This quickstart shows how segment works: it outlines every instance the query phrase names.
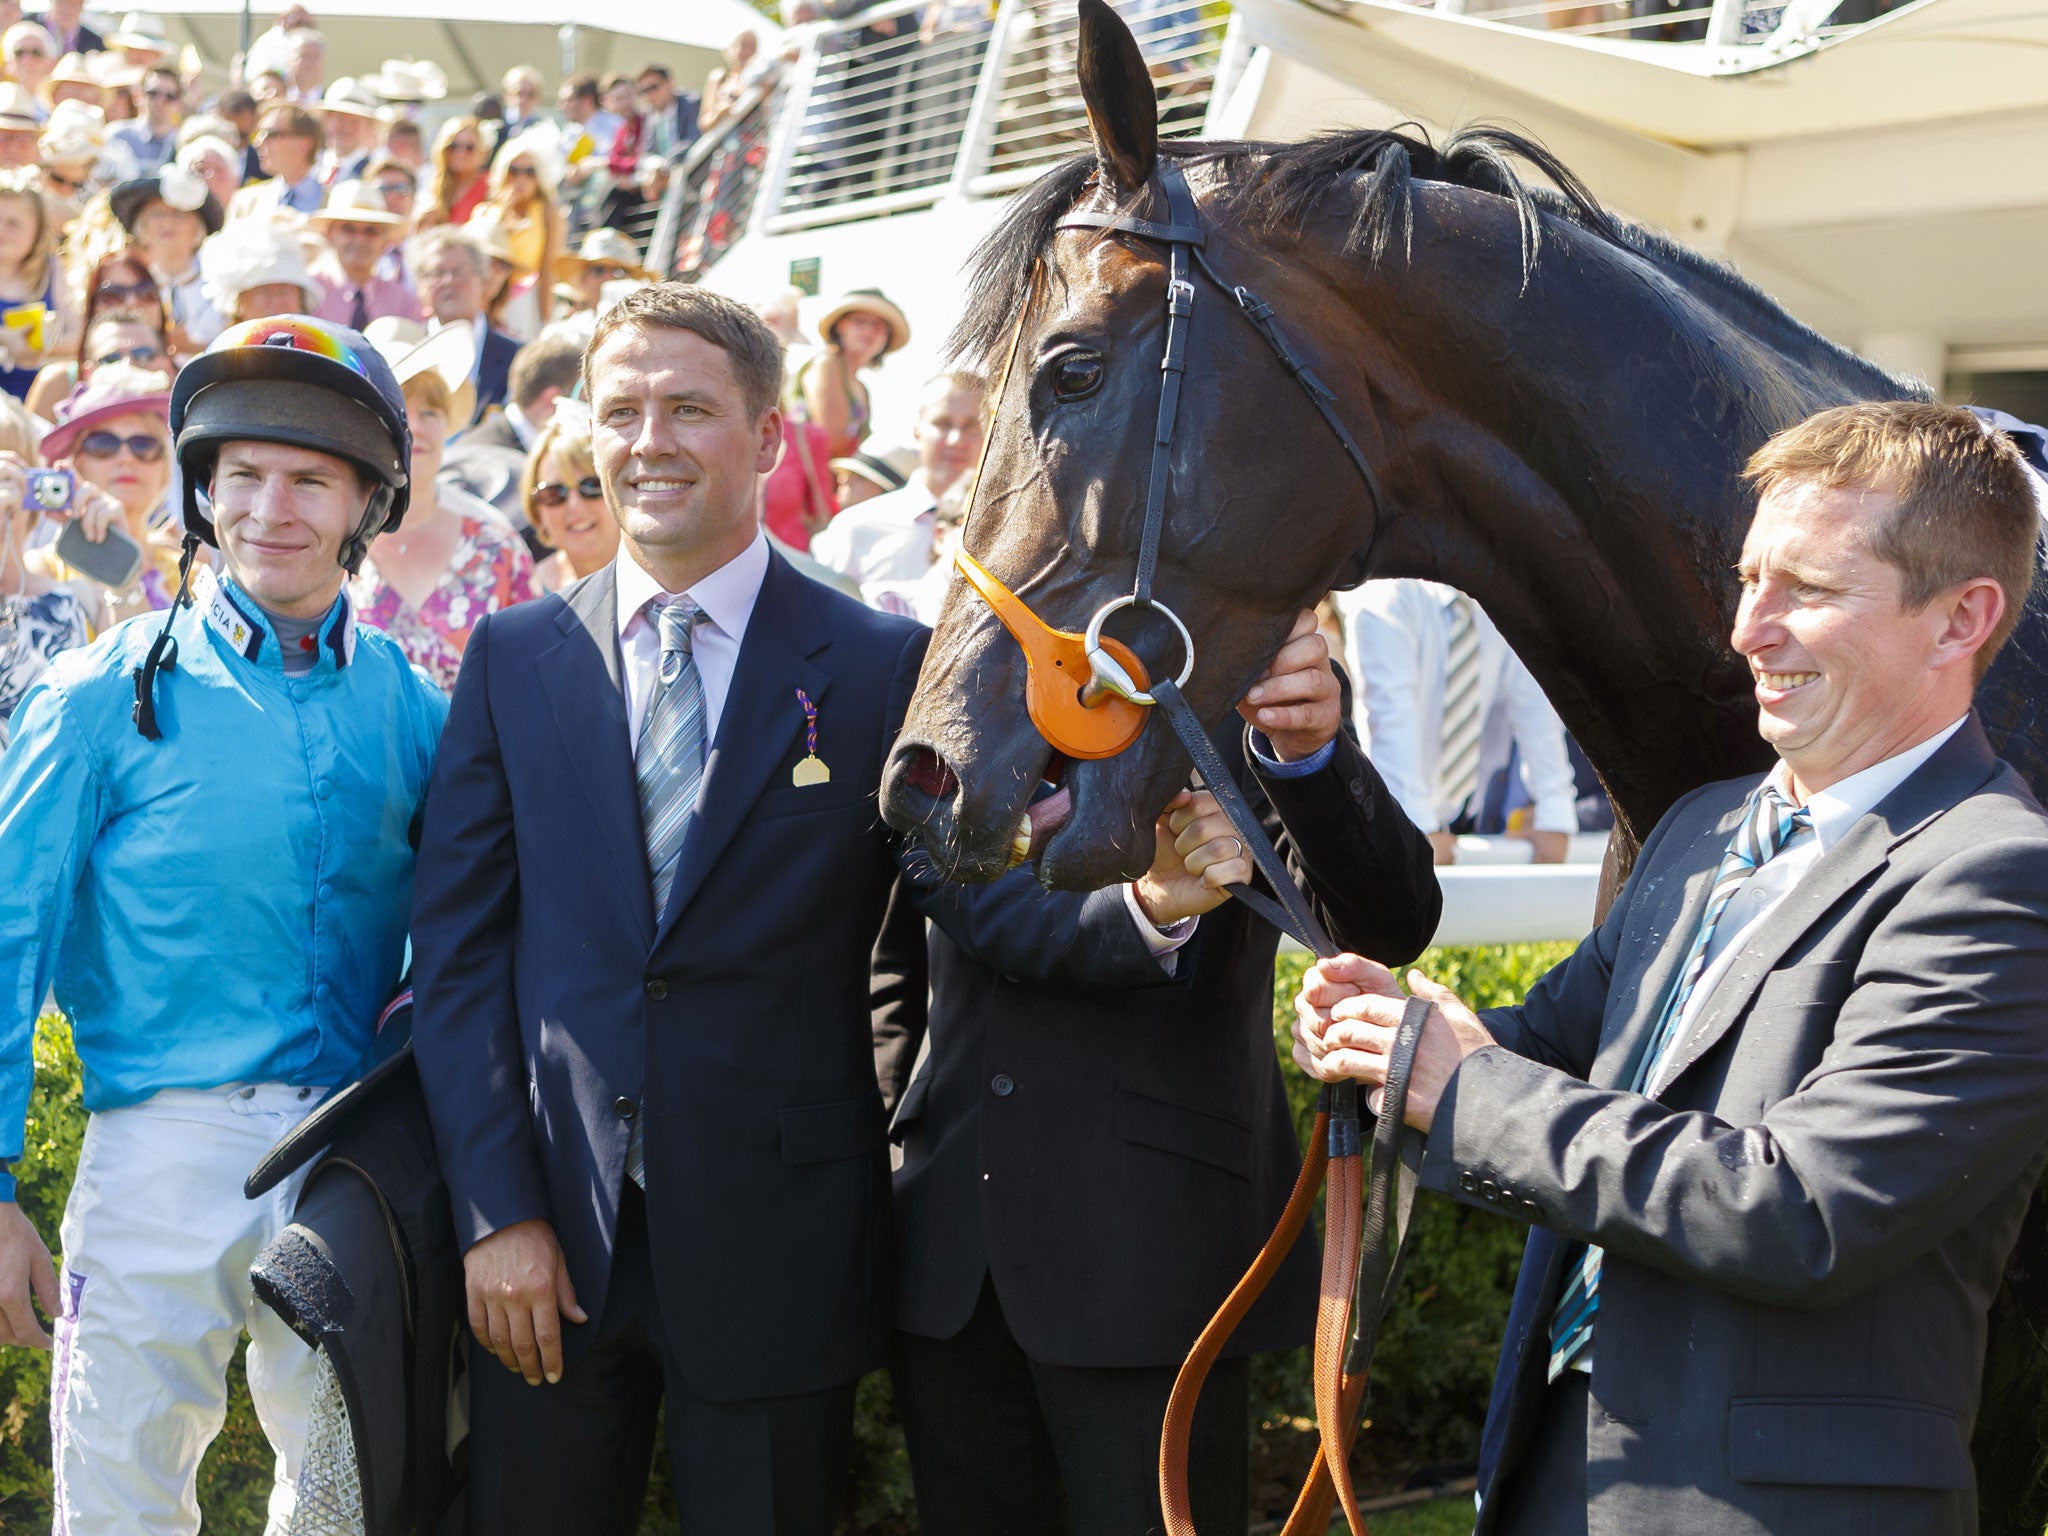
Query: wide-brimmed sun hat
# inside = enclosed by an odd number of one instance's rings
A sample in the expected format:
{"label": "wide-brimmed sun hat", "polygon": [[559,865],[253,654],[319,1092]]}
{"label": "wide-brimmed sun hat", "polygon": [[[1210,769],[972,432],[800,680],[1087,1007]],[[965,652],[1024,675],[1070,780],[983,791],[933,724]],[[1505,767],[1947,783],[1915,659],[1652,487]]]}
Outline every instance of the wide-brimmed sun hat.
{"label": "wide-brimmed sun hat", "polygon": [[447,92],[447,78],[440,66],[430,61],[387,59],[376,74],[359,78],[359,82],[383,101],[389,103],[419,103],[442,100]]}
{"label": "wide-brimmed sun hat", "polygon": [[233,316],[236,298],[252,289],[272,284],[296,284],[305,300],[304,312],[311,314],[322,301],[323,291],[310,272],[299,232],[285,223],[252,216],[238,218],[203,243],[200,249],[201,289],[207,299],[222,316]]}
{"label": "wide-brimmed sun hat", "polygon": [[358,178],[336,182],[330,190],[325,204],[307,219],[312,224],[342,222],[401,227],[410,221],[389,211],[378,194]]}
{"label": "wide-brimmed sun hat", "polygon": [[166,35],[167,29],[162,19],[152,13],[141,11],[131,11],[122,17],[118,30],[105,40],[108,47],[152,52],[167,56],[177,50],[176,46]]}
{"label": "wide-brimmed sun hat", "polygon": [[107,138],[104,115],[99,108],[80,101],[68,100],[55,105],[43,129],[39,143],[39,159],[42,164],[61,166],[95,163],[105,149]]}
{"label": "wide-brimmed sun hat", "polygon": [[832,472],[855,475],[887,492],[902,490],[907,486],[910,475],[919,467],[919,456],[916,448],[906,445],[878,445],[870,441],[853,455],[832,459],[828,465]]}
{"label": "wide-brimmed sun hat", "polygon": [[876,288],[858,288],[848,291],[820,316],[815,329],[820,340],[828,345],[832,343],[833,330],[842,319],[853,313],[867,313],[882,319],[889,327],[890,336],[882,351],[882,355],[897,351],[908,343],[911,333],[909,322],[901,309]]}
{"label": "wide-brimmed sun hat", "polygon": [[56,423],[43,438],[42,453],[46,463],[68,456],[84,434],[109,420],[132,414],[155,415],[167,421],[172,384],[169,374],[124,363],[109,362],[94,370],[56,409]]}
{"label": "wide-brimmed sun hat", "polygon": [[137,221],[149,204],[158,201],[177,211],[197,214],[209,235],[217,234],[223,227],[224,215],[220,204],[197,173],[173,162],[155,173],[119,183],[110,194],[110,210],[126,232],[133,238]]}
{"label": "wide-brimmed sun hat", "polygon": [[357,78],[344,76],[329,84],[313,110],[320,113],[345,115],[369,121],[378,121],[379,100],[372,90]]}
{"label": "wide-brimmed sun hat", "polygon": [[402,388],[407,380],[430,371],[440,374],[451,398],[448,416],[451,431],[467,426],[475,414],[476,388],[469,374],[475,360],[475,334],[467,325],[448,325],[430,333],[422,322],[399,316],[385,316],[371,321],[363,335],[389,363]]}
{"label": "wide-brimmed sun hat", "polygon": [[580,280],[589,268],[600,265],[619,266],[630,276],[643,281],[656,281],[656,273],[642,264],[638,247],[629,236],[608,227],[592,230],[584,239],[576,252],[564,253],[555,259],[553,276],[558,280],[573,283]]}
{"label": "wide-brimmed sun hat", "polygon": [[40,134],[43,125],[36,115],[34,99],[24,87],[13,81],[0,81],[0,131],[28,131]]}

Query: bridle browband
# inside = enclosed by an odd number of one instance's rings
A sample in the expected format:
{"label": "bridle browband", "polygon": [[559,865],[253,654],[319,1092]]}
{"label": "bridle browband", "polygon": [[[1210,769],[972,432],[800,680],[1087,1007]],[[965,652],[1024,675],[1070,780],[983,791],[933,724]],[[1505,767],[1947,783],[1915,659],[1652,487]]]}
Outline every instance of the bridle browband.
{"label": "bridle browband", "polygon": [[[1166,223],[1119,213],[1070,211],[1054,226],[1132,236],[1167,248],[1166,325],[1157,411],[1136,574],[1131,591],[1099,607],[1081,636],[1054,629],[964,549],[964,527],[955,562],[1027,654],[1027,701],[1033,722],[1055,749],[1083,759],[1114,755],[1136,740],[1151,706],[1161,710],[1278,901],[1241,884],[1228,892],[1323,959],[1338,953],[1182,692],[1196,665],[1192,637],[1185,623],[1153,594],[1196,291],[1195,272],[1231,297],[1328,426],[1366,487],[1377,537],[1384,501],[1374,472],[1335,410],[1335,396],[1287,342],[1267,304],[1245,286],[1231,284],[1211,264],[1197,206],[1180,165],[1161,157],[1155,174],[1168,208]],[[1333,1501],[1341,1503],[1354,1532],[1364,1536],[1345,1461],[1362,1411],[1366,1377],[1380,1325],[1405,1257],[1422,1141],[1402,1125],[1409,1071],[1429,1005],[1410,998],[1390,1050],[1382,1111],[1374,1128],[1370,1190],[1365,1192],[1357,1084],[1349,1081],[1324,1088],[1308,1159],[1273,1237],[1189,1352],[1165,1415],[1160,1464],[1162,1511],[1168,1536],[1194,1536],[1186,1463],[1195,1400],[1212,1364],[1305,1225],[1327,1169],[1329,1196],[1322,1299],[1316,1350],[1316,1403],[1323,1448],[1283,1536],[1323,1535]],[[1185,658],[1177,677],[1148,683],[1134,654],[1102,633],[1106,619],[1125,607],[1163,614],[1181,638]],[[1035,263],[994,398],[1003,399],[1038,287]],[[1089,682],[1075,685],[1084,664]]]}

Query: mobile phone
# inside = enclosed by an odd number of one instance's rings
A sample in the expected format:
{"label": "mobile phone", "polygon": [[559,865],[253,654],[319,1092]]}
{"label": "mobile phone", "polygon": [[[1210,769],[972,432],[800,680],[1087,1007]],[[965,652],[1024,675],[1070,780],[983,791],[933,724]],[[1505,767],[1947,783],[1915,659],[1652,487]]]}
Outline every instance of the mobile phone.
{"label": "mobile phone", "polygon": [[65,563],[112,590],[122,590],[134,581],[144,562],[143,548],[118,521],[109,525],[101,542],[95,543],[85,537],[82,524],[73,520],[65,525],[55,544],[56,553]]}
{"label": "mobile phone", "polygon": [[43,513],[61,512],[70,509],[75,492],[75,477],[71,471],[58,469],[40,469],[26,471],[25,504]]}

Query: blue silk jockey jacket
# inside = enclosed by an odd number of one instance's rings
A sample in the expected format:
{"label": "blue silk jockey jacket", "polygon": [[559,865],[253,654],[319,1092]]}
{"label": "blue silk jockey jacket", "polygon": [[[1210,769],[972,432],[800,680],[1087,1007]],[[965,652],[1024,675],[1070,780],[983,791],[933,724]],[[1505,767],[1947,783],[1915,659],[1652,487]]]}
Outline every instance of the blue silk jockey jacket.
{"label": "blue silk jockey jacket", "polygon": [[[200,572],[193,605],[175,618],[176,666],[158,672],[154,693],[162,740],[145,741],[133,722],[134,678],[164,617],[144,614],[57,658],[21,702],[0,773],[0,1127],[0,1164],[22,1156],[36,1014],[51,990],[72,1024],[89,1111],[136,1103],[165,1088],[268,1082],[325,1087],[353,1079],[371,1058],[375,1026],[401,975],[409,918],[415,820],[448,704],[381,630],[357,627],[345,591],[319,630],[313,670],[287,678],[277,637],[259,607],[231,579]],[[0,1167],[0,1199],[13,1199],[13,1174]]]}

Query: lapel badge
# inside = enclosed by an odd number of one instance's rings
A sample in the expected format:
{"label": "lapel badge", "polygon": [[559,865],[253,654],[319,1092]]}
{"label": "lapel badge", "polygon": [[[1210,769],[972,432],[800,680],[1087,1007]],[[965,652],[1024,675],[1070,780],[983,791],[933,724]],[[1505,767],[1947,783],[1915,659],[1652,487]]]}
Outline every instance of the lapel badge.
{"label": "lapel badge", "polygon": [[818,709],[802,688],[798,686],[795,690],[796,697],[804,713],[806,734],[806,755],[792,770],[792,783],[798,787],[826,784],[830,779],[830,770],[817,754],[817,737]]}

